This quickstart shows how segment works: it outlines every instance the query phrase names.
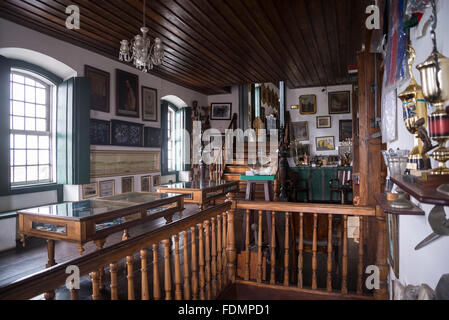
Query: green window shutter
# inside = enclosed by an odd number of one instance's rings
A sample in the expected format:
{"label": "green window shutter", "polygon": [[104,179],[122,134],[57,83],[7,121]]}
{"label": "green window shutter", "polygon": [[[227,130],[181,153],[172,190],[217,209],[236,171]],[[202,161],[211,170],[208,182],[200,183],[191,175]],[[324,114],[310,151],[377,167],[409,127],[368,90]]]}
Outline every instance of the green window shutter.
{"label": "green window shutter", "polygon": [[84,77],[77,77],[66,80],[58,86],[57,109],[57,183],[73,185],[86,184],[90,183],[90,148],[89,133],[90,111],[90,86],[89,79]]}
{"label": "green window shutter", "polygon": [[9,133],[10,125],[10,64],[8,59],[0,55],[0,178],[0,193],[8,193],[10,189],[10,135]]}

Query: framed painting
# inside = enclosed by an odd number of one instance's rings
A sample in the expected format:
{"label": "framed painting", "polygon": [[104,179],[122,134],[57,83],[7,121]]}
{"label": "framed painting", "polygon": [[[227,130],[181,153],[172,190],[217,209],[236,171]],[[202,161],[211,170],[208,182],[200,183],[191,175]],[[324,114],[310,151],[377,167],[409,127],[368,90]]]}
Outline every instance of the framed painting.
{"label": "framed painting", "polygon": [[153,186],[157,186],[161,184],[161,177],[160,175],[156,175],[154,176],[153,177]]}
{"label": "framed painting", "polygon": [[129,193],[134,191],[134,177],[123,177],[121,180],[122,187],[121,189],[122,193]]}
{"label": "framed painting", "polygon": [[82,185],[82,198],[85,199],[92,198],[98,196],[98,186],[97,182],[93,182],[95,183],[85,184],[87,185]]}
{"label": "framed painting", "polygon": [[161,136],[161,130],[160,128],[146,127],[144,129],[144,147],[153,148],[161,148],[162,141]]}
{"label": "framed painting", "polygon": [[343,157],[343,158],[345,157],[345,153],[349,153],[351,156],[352,159],[352,146],[339,146],[338,148],[338,152],[339,156]]}
{"label": "framed painting", "polygon": [[90,144],[93,145],[110,145],[111,141],[110,136],[111,125],[109,121],[94,119],[90,119],[89,136],[90,134]]}
{"label": "framed painting", "polygon": [[151,192],[152,190],[152,176],[146,175],[148,176],[142,176],[141,179],[141,191],[144,192]]}
{"label": "framed painting", "polygon": [[139,79],[137,75],[120,70],[116,68],[116,115],[120,116],[133,117],[139,118],[139,94],[138,90],[139,86]]}
{"label": "framed painting", "polygon": [[344,141],[348,139],[352,139],[353,132],[352,121],[353,120],[340,120],[339,123],[339,139],[340,141]]}
{"label": "framed painting", "polygon": [[109,180],[105,181],[100,181],[99,184],[99,191],[100,197],[113,196],[115,195],[115,180]]}
{"label": "framed painting", "polygon": [[399,279],[399,219],[398,215],[391,214],[387,214],[388,234],[388,259],[389,263],[393,270],[396,278]]}
{"label": "framed painting", "polygon": [[316,151],[330,151],[335,150],[335,137],[331,136],[327,136],[329,137],[317,137],[316,140]]}
{"label": "framed painting", "polygon": [[341,114],[350,113],[350,92],[348,91],[344,91],[340,92],[331,92],[328,94],[329,114]]}
{"label": "framed painting", "polygon": [[142,124],[135,123],[118,120],[111,120],[111,135],[112,145],[123,146],[143,147],[143,137],[144,125]]}
{"label": "framed painting", "polygon": [[85,64],[85,77],[90,78],[90,106],[92,110],[108,113],[110,112],[110,73],[104,71],[90,66]]}
{"label": "framed painting", "polygon": [[158,108],[157,89],[150,88],[148,87],[142,86],[142,120],[146,121],[150,121],[157,122],[158,120]]}
{"label": "framed painting", "polygon": [[316,95],[303,95],[299,97],[299,106],[300,114],[305,115],[309,115],[316,114],[317,110],[316,97]]}
{"label": "framed painting", "polygon": [[317,119],[317,128],[330,128],[332,127],[331,116],[318,116]]}
{"label": "framed painting", "polygon": [[291,131],[290,129],[291,136],[291,140],[294,141],[294,140],[299,141],[308,141],[309,139],[309,134],[308,121],[304,121],[300,122],[292,122],[291,125]]}
{"label": "framed painting", "polygon": [[210,119],[213,120],[231,120],[232,112],[232,103],[212,103],[211,106],[211,115]]}

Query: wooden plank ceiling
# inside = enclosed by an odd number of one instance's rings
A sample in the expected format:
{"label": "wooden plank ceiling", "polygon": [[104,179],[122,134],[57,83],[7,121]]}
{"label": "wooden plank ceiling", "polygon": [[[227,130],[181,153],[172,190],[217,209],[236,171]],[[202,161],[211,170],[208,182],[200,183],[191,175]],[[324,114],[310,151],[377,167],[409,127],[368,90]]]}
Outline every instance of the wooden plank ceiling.
{"label": "wooden plank ceiling", "polygon": [[[251,83],[286,81],[288,88],[320,86],[348,83],[347,65],[356,63],[356,52],[361,48],[365,30],[364,23],[365,16],[364,11],[370,0],[147,0],[146,15],[151,37],[160,37],[165,45],[165,59],[162,66],[155,67],[152,73],[165,79],[206,94],[225,93],[231,85]],[[142,0],[1,0],[0,5],[0,16],[7,19],[101,54],[117,60],[121,40],[134,38],[142,25]],[[81,30],[69,30],[65,28],[65,7],[72,4],[79,5],[81,16]]]}

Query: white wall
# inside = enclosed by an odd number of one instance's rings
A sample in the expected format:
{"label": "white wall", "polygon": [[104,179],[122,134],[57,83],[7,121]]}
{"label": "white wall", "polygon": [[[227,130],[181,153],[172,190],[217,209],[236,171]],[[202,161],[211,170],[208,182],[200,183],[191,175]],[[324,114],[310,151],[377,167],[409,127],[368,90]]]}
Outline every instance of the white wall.
{"label": "white wall", "polygon": [[[236,113],[239,117],[239,105],[238,86],[232,86],[230,94],[212,95],[207,97],[207,105],[208,107],[213,103],[232,103],[232,107],[231,120],[232,118],[232,114]],[[223,134],[230,124],[230,120],[210,120],[211,128],[219,129]],[[204,105],[199,104],[199,106],[206,106]]]}
{"label": "white wall", "polygon": [[[317,155],[321,156],[328,155],[334,155],[338,154],[338,146],[340,145],[339,136],[339,120],[352,120],[352,85],[340,85],[338,86],[321,87],[298,89],[287,89],[286,100],[286,108],[290,113],[292,122],[308,121],[309,131],[309,142],[302,142],[305,144],[310,143],[310,150],[312,155]],[[351,108],[350,113],[345,114],[329,115],[328,108],[328,92],[349,91],[351,92]],[[291,105],[299,105],[299,97],[303,95],[310,95],[312,94],[316,95],[317,99],[317,113],[314,115],[302,115],[299,113],[299,109],[291,109]],[[317,152],[315,139],[315,137],[334,136],[335,138],[336,151]],[[318,116],[331,116],[332,128],[320,129],[317,128],[316,120]],[[324,93],[322,89],[326,89]]]}
{"label": "white wall", "polygon": [[[116,104],[115,91],[115,80],[116,74],[115,69],[119,69],[139,75],[139,85],[158,89],[158,99],[168,95],[175,95],[189,105],[195,100],[201,105],[208,105],[208,99],[206,95],[197,92],[172,83],[150,74],[144,74],[130,65],[121,63],[116,59],[110,59],[95,53],[11,22],[0,18],[0,54],[34,63],[46,68],[53,68],[55,73],[64,78],[68,78],[75,75],[83,77],[85,64],[101,69],[110,73],[110,107],[111,113],[105,113],[91,110],[91,117],[105,120],[116,119],[145,124],[145,126],[160,127],[160,108],[158,112],[158,122],[145,122],[138,118],[119,117],[115,115]],[[12,210],[54,201],[54,194],[42,193],[37,198],[33,197],[29,198],[27,202],[22,201],[23,197],[15,196],[0,198],[0,210]],[[29,57],[21,51],[13,48],[27,49],[50,57],[58,61],[52,64],[42,59],[36,59],[36,55]],[[137,150],[146,151],[159,149],[143,148],[131,148],[107,146],[92,146],[92,149],[125,150]],[[116,192],[121,191],[120,177],[115,177],[115,183]],[[140,190],[140,175],[135,177],[135,191]],[[56,63],[65,64],[68,68],[61,69]],[[233,104],[233,108],[237,108],[237,103]],[[103,180],[109,180],[112,178],[104,178]],[[139,86],[139,97],[141,93]]]}
{"label": "white wall", "polygon": [[[426,213],[426,216],[400,216],[399,223],[399,280],[405,284],[419,285],[426,282],[431,288],[435,288],[442,274],[449,273],[449,237],[445,237],[429,245],[418,251],[414,251],[414,247],[432,232],[428,222],[428,215],[433,206],[429,205],[419,204]],[[445,56],[449,56],[449,20],[445,18],[449,17],[449,1],[439,1],[438,26],[437,32],[438,46],[439,51]],[[418,83],[421,83],[421,78],[415,66],[427,59],[431,52],[432,47],[429,29],[422,39],[413,39],[417,36],[415,27],[411,32],[412,44],[416,51],[417,56],[413,70]],[[400,100],[398,100],[398,119],[397,123],[398,129],[398,140],[388,144],[388,148],[398,149],[396,148],[412,150],[413,145],[413,137],[407,130],[402,119],[402,108]],[[402,92],[407,85],[405,85],[398,89],[398,93]],[[449,217],[449,208],[446,206],[446,216]],[[390,276],[394,279],[394,274],[390,271]],[[436,163],[432,160],[433,167],[436,167]],[[414,203],[418,203],[414,198]]]}

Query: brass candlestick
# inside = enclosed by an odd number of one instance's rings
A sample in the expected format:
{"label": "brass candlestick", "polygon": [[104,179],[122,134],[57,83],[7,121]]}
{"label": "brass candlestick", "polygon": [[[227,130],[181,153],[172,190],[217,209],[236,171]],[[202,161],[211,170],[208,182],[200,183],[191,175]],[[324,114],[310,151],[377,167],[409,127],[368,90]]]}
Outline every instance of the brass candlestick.
{"label": "brass candlestick", "polygon": [[408,50],[409,56],[408,63],[410,76],[411,80],[408,87],[398,96],[401,100],[403,104],[403,117],[406,127],[410,133],[414,135],[414,146],[408,157],[407,169],[408,173],[411,170],[426,170],[430,169],[430,160],[428,155],[423,152],[423,143],[418,135],[420,128],[425,130],[427,126],[427,106],[423,94],[422,87],[418,85],[412,71],[412,67],[416,57],[416,53],[413,47],[410,45]]}

